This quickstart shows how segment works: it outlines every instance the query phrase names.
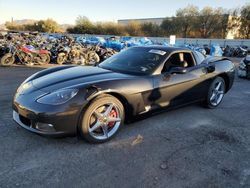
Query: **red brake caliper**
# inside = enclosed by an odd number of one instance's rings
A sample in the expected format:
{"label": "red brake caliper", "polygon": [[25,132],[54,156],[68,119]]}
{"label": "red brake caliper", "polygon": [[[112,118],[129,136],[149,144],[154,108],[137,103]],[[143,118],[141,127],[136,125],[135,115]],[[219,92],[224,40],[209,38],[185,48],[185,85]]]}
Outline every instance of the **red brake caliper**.
{"label": "red brake caliper", "polygon": [[[115,117],[115,119],[118,115],[115,109],[112,109],[112,110],[109,115],[111,117]],[[108,126],[111,128],[115,125],[115,122],[109,122]]]}

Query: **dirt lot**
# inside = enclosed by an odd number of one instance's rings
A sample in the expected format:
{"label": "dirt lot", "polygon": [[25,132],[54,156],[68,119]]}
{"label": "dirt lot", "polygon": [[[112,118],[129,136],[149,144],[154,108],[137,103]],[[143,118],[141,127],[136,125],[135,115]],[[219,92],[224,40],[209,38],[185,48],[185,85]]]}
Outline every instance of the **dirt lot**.
{"label": "dirt lot", "polygon": [[14,67],[8,68],[0,67],[0,187],[131,187],[168,187],[172,188],[179,187],[202,188],[209,187],[213,188],[220,187],[230,188],[243,187],[250,187],[250,86],[250,81],[236,78],[233,88],[225,97],[221,105],[216,109],[212,110],[206,109],[197,104],[152,116],[125,126],[117,136],[108,143],[96,145],[90,144],[76,138],[69,138],[55,139],[42,137],[24,130],[12,121],[11,101],[16,88],[24,79],[40,69],[36,68]]}

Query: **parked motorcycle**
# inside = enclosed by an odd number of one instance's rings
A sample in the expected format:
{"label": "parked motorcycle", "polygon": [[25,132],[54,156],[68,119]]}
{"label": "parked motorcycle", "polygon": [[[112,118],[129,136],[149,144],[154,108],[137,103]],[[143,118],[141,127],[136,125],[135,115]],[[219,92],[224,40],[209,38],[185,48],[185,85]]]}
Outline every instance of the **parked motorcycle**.
{"label": "parked motorcycle", "polygon": [[245,57],[246,56],[248,52],[247,49],[243,48],[242,46],[238,46],[235,50],[234,54],[235,52],[234,56],[239,57]]}
{"label": "parked motorcycle", "polygon": [[96,46],[85,46],[87,47],[82,46],[81,56],[83,59],[85,61],[80,64],[83,65],[94,65],[100,62],[100,58],[98,54],[96,52]]}
{"label": "parked motorcycle", "polygon": [[61,46],[59,46],[57,50],[58,54],[57,52],[57,56],[56,63],[60,65],[61,65],[68,62],[69,61],[71,61],[71,57],[70,52],[71,51],[70,47],[66,46],[67,47]]}
{"label": "parked motorcycle", "polygon": [[8,51],[1,59],[1,65],[6,66],[8,66],[13,64],[16,62],[20,62],[21,64],[30,65],[38,64],[41,65],[48,64],[50,61],[50,55],[49,51],[45,50],[43,50],[35,49],[33,46],[16,44],[10,44],[7,51]]}
{"label": "parked motorcycle", "polygon": [[113,55],[117,53],[116,51],[110,48],[106,48],[102,46],[96,46],[95,51],[98,55],[100,59],[100,62],[102,62],[107,59]]}

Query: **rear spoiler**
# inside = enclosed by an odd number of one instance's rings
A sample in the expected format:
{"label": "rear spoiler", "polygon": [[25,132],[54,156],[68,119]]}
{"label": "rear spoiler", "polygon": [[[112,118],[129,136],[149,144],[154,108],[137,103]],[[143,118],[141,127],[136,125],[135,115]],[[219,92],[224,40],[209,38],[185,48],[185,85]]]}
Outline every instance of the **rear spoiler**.
{"label": "rear spoiler", "polygon": [[202,62],[207,64],[212,63],[213,63],[221,61],[227,60],[231,61],[227,58],[225,57],[219,57],[209,56]]}

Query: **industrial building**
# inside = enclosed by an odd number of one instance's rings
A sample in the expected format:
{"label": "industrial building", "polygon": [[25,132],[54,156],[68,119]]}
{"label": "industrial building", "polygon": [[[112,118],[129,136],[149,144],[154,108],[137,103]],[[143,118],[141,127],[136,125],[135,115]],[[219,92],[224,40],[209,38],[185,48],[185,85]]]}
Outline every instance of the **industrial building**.
{"label": "industrial building", "polygon": [[141,24],[146,23],[152,23],[157,25],[161,25],[162,21],[167,18],[165,17],[161,17],[159,18],[150,18],[134,19],[124,19],[118,20],[118,24],[125,25],[129,24],[131,22],[137,22]]}

